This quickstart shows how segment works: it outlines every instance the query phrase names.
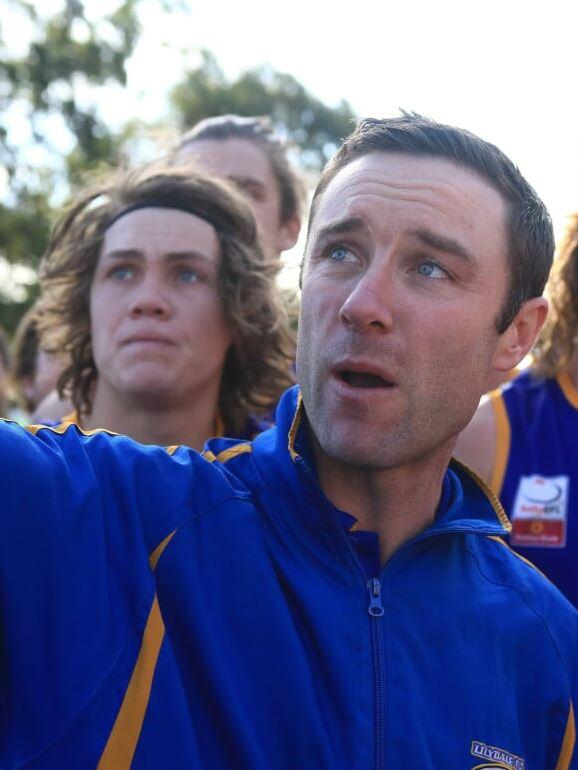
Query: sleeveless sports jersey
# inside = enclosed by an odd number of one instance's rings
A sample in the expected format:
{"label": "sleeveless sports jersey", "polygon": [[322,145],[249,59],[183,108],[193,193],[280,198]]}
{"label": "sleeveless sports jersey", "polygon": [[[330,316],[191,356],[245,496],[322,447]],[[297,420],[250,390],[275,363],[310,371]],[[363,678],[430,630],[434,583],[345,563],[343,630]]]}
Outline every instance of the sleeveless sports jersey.
{"label": "sleeveless sports jersey", "polygon": [[574,605],[578,607],[578,393],[566,371],[555,379],[538,378],[529,370],[490,395],[496,419],[497,431],[497,445],[491,482],[511,520],[512,528],[510,543],[519,553],[530,560],[554,582]]}

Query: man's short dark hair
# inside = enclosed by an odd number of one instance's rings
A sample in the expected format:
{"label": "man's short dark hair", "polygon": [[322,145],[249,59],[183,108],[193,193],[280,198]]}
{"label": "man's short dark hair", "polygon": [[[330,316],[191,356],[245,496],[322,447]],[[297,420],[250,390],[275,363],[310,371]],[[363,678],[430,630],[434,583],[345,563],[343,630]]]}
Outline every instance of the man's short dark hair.
{"label": "man's short dark hair", "polygon": [[236,115],[224,115],[205,119],[200,121],[182,136],[173,152],[173,156],[178,154],[195,141],[212,140],[223,141],[229,139],[240,139],[249,141],[261,148],[268,158],[279,189],[280,197],[280,223],[284,224],[294,217],[300,217],[304,196],[304,186],[289,160],[287,154],[288,146],[275,131],[269,117],[243,117]]}
{"label": "man's short dark hair", "polygon": [[445,158],[476,172],[493,186],[503,197],[509,207],[508,220],[510,283],[504,304],[496,323],[499,334],[506,330],[524,303],[530,298],[541,296],[551,267],[555,245],[551,219],[545,206],[533,189],[506,155],[492,144],[463,129],[442,124],[417,114],[413,113],[390,119],[363,119],[345,140],[336,154],[326,167],[314,192],[309,225],[310,229],[322,194],[339,171],[355,159],[372,152],[399,152],[417,156]]}

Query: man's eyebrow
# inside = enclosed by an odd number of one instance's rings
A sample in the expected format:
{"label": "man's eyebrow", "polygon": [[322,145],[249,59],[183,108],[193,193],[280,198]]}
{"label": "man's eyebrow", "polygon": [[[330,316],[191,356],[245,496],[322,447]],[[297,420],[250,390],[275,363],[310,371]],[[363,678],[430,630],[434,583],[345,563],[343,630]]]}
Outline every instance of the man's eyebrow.
{"label": "man's eyebrow", "polygon": [[426,228],[419,228],[409,232],[410,235],[416,237],[426,245],[443,252],[453,254],[475,265],[477,261],[473,254],[461,244],[457,241],[451,238],[437,234]]}
{"label": "man's eyebrow", "polygon": [[315,239],[324,239],[342,235],[353,234],[351,233],[370,230],[367,224],[361,217],[349,217],[321,226],[315,233]]}

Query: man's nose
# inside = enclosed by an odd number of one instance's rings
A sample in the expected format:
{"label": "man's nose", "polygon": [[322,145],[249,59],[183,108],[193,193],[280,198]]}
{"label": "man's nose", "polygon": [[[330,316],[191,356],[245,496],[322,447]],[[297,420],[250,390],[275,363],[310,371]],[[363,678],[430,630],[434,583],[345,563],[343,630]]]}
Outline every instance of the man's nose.
{"label": "man's nose", "polygon": [[390,331],[393,327],[393,321],[394,287],[391,266],[387,264],[372,264],[358,278],[340,309],[339,317],[342,322],[356,330]]}
{"label": "man's nose", "polygon": [[172,306],[160,281],[154,278],[147,277],[140,283],[132,297],[129,306],[129,313],[130,317],[149,316],[164,318],[168,318],[172,313]]}

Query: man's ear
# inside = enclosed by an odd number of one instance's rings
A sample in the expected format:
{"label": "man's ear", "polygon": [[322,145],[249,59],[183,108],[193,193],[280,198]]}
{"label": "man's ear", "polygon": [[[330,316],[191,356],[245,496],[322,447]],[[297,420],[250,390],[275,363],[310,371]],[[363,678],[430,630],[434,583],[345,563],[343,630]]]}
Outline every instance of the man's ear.
{"label": "man's ear", "polygon": [[509,326],[500,337],[492,361],[493,370],[504,372],[514,368],[530,351],[546,319],[548,311],[548,302],[543,296],[527,300]]}
{"label": "man's ear", "polygon": [[297,241],[301,226],[301,218],[296,214],[280,226],[277,242],[277,245],[279,252],[285,251],[293,247]]}

